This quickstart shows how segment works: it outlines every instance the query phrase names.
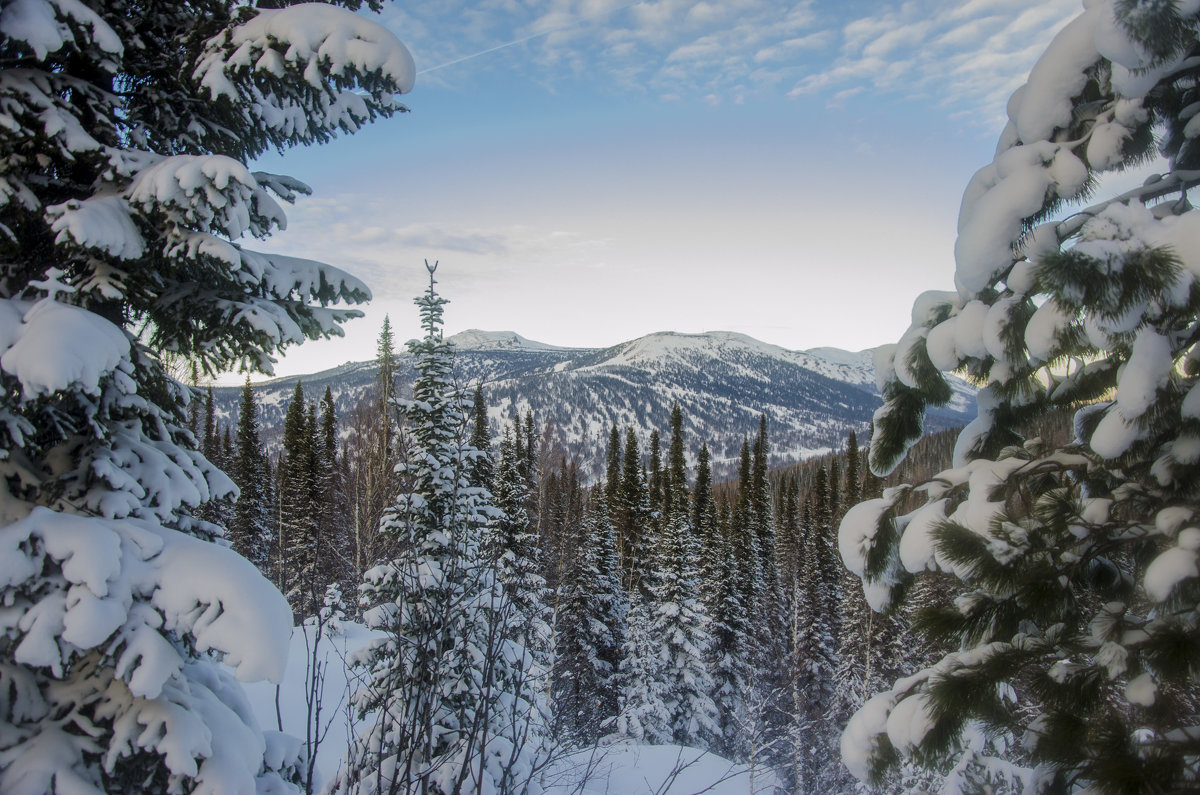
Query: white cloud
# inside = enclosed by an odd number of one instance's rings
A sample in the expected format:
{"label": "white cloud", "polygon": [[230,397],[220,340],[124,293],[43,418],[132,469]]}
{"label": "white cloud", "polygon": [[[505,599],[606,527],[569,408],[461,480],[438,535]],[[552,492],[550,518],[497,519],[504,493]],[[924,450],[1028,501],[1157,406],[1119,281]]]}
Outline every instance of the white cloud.
{"label": "white cloud", "polygon": [[838,98],[857,85],[912,96],[934,96],[945,106],[959,106],[988,127],[1001,117],[1008,94],[1022,82],[1039,53],[1043,51],[1055,33],[1080,11],[1077,0],[972,0],[964,4],[934,0],[910,0],[902,4],[885,6],[874,14],[850,20],[840,28],[840,54],[821,69],[803,74],[788,93],[795,98],[830,91]]}

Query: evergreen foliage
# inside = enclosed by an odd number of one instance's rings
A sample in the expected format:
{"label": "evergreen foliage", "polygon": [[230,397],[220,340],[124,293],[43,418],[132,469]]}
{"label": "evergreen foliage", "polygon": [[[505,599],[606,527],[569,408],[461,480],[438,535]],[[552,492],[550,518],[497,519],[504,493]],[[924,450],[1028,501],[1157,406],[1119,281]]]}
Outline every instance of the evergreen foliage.
{"label": "evergreen foliage", "polygon": [[271,506],[269,464],[259,436],[259,408],[248,376],[243,387],[238,417],[237,442],[231,475],[240,492],[229,528],[229,536],[235,551],[256,565],[260,571],[269,574],[274,538]]}
{"label": "evergreen foliage", "polygon": [[322,263],[252,251],[243,238],[264,238],[285,222],[282,207],[308,188],[286,176],[250,171],[246,163],[267,151],[318,142],[403,109],[395,95],[411,88],[414,71],[408,51],[383,27],[334,3],[268,9],[230,0],[154,3],[21,0],[0,12],[0,174],[0,312],[6,326],[0,350],[0,507],[6,575],[0,593],[0,792],[246,792],[291,790],[297,761],[277,735],[259,730],[232,674],[212,657],[221,654],[242,680],[282,676],[289,620],[286,605],[248,563],[216,542],[221,529],[196,517],[200,505],[232,496],[235,487],[200,449],[188,427],[187,390],[170,377],[163,360],[176,355],[195,362],[204,375],[240,367],[269,373],[276,353],[301,341],[338,334],[340,323],[358,313],[333,304],[362,302],[370,295],[362,283]]}
{"label": "evergreen foliage", "polygon": [[[1027,791],[1121,793],[1182,792],[1200,787],[1195,731],[1200,682],[1196,659],[1198,483],[1195,332],[1200,305],[1195,215],[1186,195],[1196,158],[1192,118],[1198,71],[1197,12],[1189,4],[1120,1],[1091,3],[1051,44],[1012,101],[993,164],[979,170],[966,191],[960,215],[954,293],[926,293],[913,308],[913,326],[880,361],[886,384],[871,446],[872,469],[881,474],[895,466],[920,423],[923,409],[946,399],[943,371],[963,370],[985,384],[978,397],[978,416],[959,436],[952,466],[925,483],[893,489],[854,508],[842,523],[840,548],[848,567],[863,578],[867,601],[879,609],[938,583],[953,599],[920,612],[916,624],[930,646],[948,648],[932,664],[871,699],[852,719],[843,737],[843,757],[856,776],[868,779],[899,758],[941,764],[949,787],[1014,787]],[[1156,141],[1162,158],[1145,184],[1121,195],[1091,198],[1101,173],[1129,168],[1153,155]],[[1021,434],[1021,425],[1057,409],[1075,410],[1075,438],[1063,444]],[[1094,203],[1063,218],[1062,207],[1087,200]]]}
{"label": "evergreen foliage", "polygon": [[627,599],[621,584],[614,531],[602,505],[593,504],[588,508],[582,526],[577,550],[563,588],[556,624],[555,656],[551,695],[559,736],[571,745],[587,747],[596,743],[617,714],[619,686],[617,672],[621,647],[625,638],[624,624],[627,611]]}
{"label": "evergreen foliage", "polygon": [[546,747],[531,654],[513,639],[520,621],[484,553],[484,537],[490,523],[502,518],[488,490],[470,483],[471,462],[482,453],[468,444],[468,404],[452,379],[453,347],[442,338],[443,299],[435,292],[434,266],[428,266],[431,286],[417,301],[425,337],[409,345],[417,363],[412,399],[396,401],[405,422],[400,471],[404,487],[383,519],[383,532],[400,539],[398,556],[367,571],[361,593],[371,607],[364,616],[369,625],[385,634],[354,657],[370,680],[353,698],[360,715],[374,718],[353,748],[345,771],[334,784],[334,791],[359,793],[402,792],[442,793],[523,792],[530,788]]}

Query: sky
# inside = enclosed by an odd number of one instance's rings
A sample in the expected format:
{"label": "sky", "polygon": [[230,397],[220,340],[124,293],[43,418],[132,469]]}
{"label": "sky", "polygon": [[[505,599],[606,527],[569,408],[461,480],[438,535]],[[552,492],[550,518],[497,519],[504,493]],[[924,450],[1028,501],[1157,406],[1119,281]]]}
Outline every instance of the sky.
{"label": "sky", "polygon": [[830,345],[854,351],[894,341],[907,329],[913,298],[927,289],[952,289],[954,236],[959,202],[971,174],[991,161],[1008,99],[1057,30],[1082,9],[1078,0],[907,0],[903,2],[736,0],[485,0],[387,4],[379,18],[412,52],[419,72],[405,112],[323,146],[264,156],[255,168],[293,175],[314,189],[288,210],[288,227],[261,248],[331,262],[368,282],[375,297],[341,339],[292,347],[276,366],[276,375],[303,374],[373,357],[380,325],[387,314],[400,341],[420,335],[414,298],[428,283],[423,261],[436,261],[448,335],[470,328],[514,331],[531,339],[560,346],[604,347],[657,331],[735,331],[794,350]]}

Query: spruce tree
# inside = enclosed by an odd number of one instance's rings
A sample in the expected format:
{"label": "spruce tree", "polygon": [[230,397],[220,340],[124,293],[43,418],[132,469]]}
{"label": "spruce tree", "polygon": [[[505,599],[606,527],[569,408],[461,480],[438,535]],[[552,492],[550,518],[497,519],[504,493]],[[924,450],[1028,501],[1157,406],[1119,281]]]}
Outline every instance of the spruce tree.
{"label": "spruce tree", "polygon": [[319,142],[401,109],[395,95],[410,88],[414,72],[410,55],[383,26],[331,4],[269,9],[231,0],[155,3],[24,0],[0,11],[0,87],[5,122],[0,125],[0,316],[0,457],[5,578],[0,587],[0,792],[245,792],[290,790],[296,779],[285,742],[260,730],[236,681],[282,676],[289,631],[286,604],[249,563],[217,542],[221,530],[194,516],[201,503],[233,495],[234,485],[201,453],[187,423],[185,390],[164,367],[168,354],[193,359],[205,375],[240,367],[269,373],[276,354],[293,344],[338,333],[338,324],[357,313],[331,304],[361,302],[370,295],[363,284],[328,265],[251,250],[245,240],[266,238],[286,218],[280,205],[308,189],[290,177],[251,171],[246,164],[269,150]]}
{"label": "spruce tree", "polygon": [[613,425],[611,429],[607,449],[605,477],[605,498],[610,519],[615,508],[617,496],[620,487],[621,479],[622,450],[621,439],[617,426]]}
{"label": "spruce tree", "polygon": [[390,416],[392,403],[397,394],[398,363],[395,348],[394,334],[391,329],[390,318],[386,313],[377,340],[377,352],[376,357],[378,398],[381,412],[384,416]]}
{"label": "spruce tree", "polygon": [[[924,408],[949,399],[943,371],[963,371],[981,383],[977,416],[958,437],[952,466],[926,484],[902,485],[852,509],[842,523],[840,546],[847,567],[863,577],[868,601],[879,609],[936,579],[951,585],[953,601],[917,616],[923,637],[951,648],[932,664],[870,700],[845,729],[842,754],[855,775],[867,779],[900,757],[940,764],[950,788],[1023,786],[1036,791],[1118,793],[1185,792],[1200,787],[1195,732],[1200,671],[1195,664],[1200,498],[1194,329],[1200,312],[1193,211],[1187,193],[1200,157],[1192,124],[1197,77],[1197,10],[1181,3],[1093,2],[1054,39],[1011,101],[994,160],[971,179],[959,214],[954,293],[924,293],[914,307],[910,330],[879,358],[885,404],[877,415],[870,462],[878,474],[891,470],[918,434]],[[1055,409],[1075,410],[1074,438],[1063,445],[1021,436],[1021,425]],[[1093,196],[1102,174],[1146,161],[1159,146],[1151,178],[1119,195]],[[910,511],[900,501],[910,494],[918,506]]]}
{"label": "spruce tree", "polygon": [[435,292],[434,266],[427,265],[431,285],[417,301],[425,335],[409,345],[417,364],[412,399],[396,401],[405,422],[405,456],[400,466],[405,486],[384,518],[384,532],[401,538],[399,556],[368,571],[361,591],[370,605],[366,624],[384,634],[353,658],[370,682],[353,697],[360,714],[373,719],[352,748],[347,767],[332,786],[335,792],[513,793],[525,791],[537,770],[545,743],[530,657],[512,638],[517,618],[483,551],[485,528],[497,515],[489,490],[469,484],[470,462],[481,452],[469,446],[468,404],[453,380],[453,347],[442,336],[443,298]]}
{"label": "spruce tree", "polygon": [[327,385],[320,402],[320,415],[315,430],[315,513],[319,522],[318,569],[319,575],[317,585],[324,596],[330,585],[337,584],[341,592],[355,584],[353,536],[349,520],[350,507],[343,478],[344,470],[339,453],[339,423],[331,387]]}
{"label": "spruce tree", "polygon": [[493,469],[491,452],[492,446],[492,441],[487,410],[482,384],[478,384],[473,394],[472,415],[472,430],[469,444],[481,453],[476,458],[472,466],[471,473],[473,484],[490,488],[492,483]]}
{"label": "spruce tree", "polygon": [[314,444],[316,440],[306,404],[302,382],[298,381],[291,400],[285,413],[281,456],[278,471],[279,524],[278,535],[277,585],[288,597],[298,620],[313,614],[319,607],[323,589],[317,590],[318,575],[316,569],[319,558],[317,547],[318,528],[315,499]]}
{"label": "spruce tree", "polygon": [[241,493],[234,507],[233,519],[228,531],[234,550],[253,563],[265,574],[270,575],[271,555],[273,547],[272,518],[269,512],[269,462],[261,444],[259,433],[259,411],[255,394],[247,377],[242,391],[238,417],[237,444],[231,474]]}
{"label": "spruce tree", "polygon": [[603,506],[594,501],[586,510],[575,554],[563,588],[555,629],[555,655],[552,678],[551,695],[556,724],[561,735],[572,745],[585,747],[594,745],[617,714],[619,689],[617,672],[624,632],[627,601],[621,582],[613,529]]}
{"label": "spruce tree", "polygon": [[834,703],[837,661],[837,641],[834,624],[839,607],[837,591],[841,576],[832,537],[829,477],[827,469],[822,465],[817,471],[810,502],[805,511],[803,526],[802,560],[792,620],[794,637],[794,692],[799,695],[793,743],[798,784],[804,791],[815,791],[833,786],[840,774],[837,753],[837,727],[830,724],[828,712]]}
{"label": "spruce tree", "polygon": [[620,483],[616,496],[616,503],[611,512],[617,538],[619,558],[623,574],[622,579],[627,591],[632,592],[640,580],[645,546],[646,525],[649,513],[649,499],[641,464],[636,436],[631,426],[627,428],[622,462]]}
{"label": "spruce tree", "polygon": [[[529,501],[528,484],[521,472],[521,461],[512,436],[506,427],[500,446],[500,459],[491,485],[494,506],[500,511],[489,524],[485,538],[487,559],[493,567],[516,616],[515,626],[519,627],[520,643],[536,655],[538,664],[545,667],[549,641],[549,615],[546,605],[546,582],[543,576],[543,555],[535,529],[531,526],[527,508]],[[467,472],[472,479],[477,470],[472,466]]]}

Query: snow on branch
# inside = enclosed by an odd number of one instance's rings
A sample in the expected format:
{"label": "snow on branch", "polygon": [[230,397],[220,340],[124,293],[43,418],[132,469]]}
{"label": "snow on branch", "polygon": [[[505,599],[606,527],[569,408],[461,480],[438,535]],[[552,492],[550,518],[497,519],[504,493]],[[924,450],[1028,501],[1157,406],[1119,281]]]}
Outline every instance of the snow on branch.
{"label": "snow on branch", "polygon": [[0,34],[27,47],[39,60],[68,46],[80,50],[94,46],[104,53],[119,56],[123,53],[123,45],[119,37],[99,15],[78,0],[10,0],[0,11]]}
{"label": "snow on branch", "polygon": [[[31,305],[11,299],[0,300],[0,370],[16,378],[21,385],[24,401],[77,387],[86,394],[99,395],[101,380],[128,359],[130,348],[128,339],[122,330],[93,312],[54,300],[50,296]],[[14,320],[21,317],[19,325]]]}
{"label": "snow on branch", "polygon": [[210,40],[192,76],[213,99],[227,99],[271,133],[276,142],[325,140],[337,129],[353,131],[377,113],[387,115],[405,109],[394,96],[411,90],[415,79],[415,64],[407,48],[386,28],[347,10],[324,4],[304,3],[280,9],[259,9],[254,17]]}

